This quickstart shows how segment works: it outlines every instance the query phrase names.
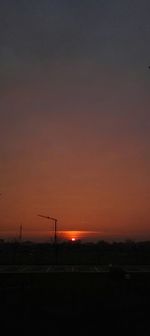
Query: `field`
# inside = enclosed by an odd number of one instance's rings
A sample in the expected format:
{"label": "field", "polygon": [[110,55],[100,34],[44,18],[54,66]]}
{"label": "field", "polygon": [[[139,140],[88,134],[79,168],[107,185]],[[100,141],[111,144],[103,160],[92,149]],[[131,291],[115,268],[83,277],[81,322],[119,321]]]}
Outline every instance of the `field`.
{"label": "field", "polygon": [[150,242],[141,243],[137,244],[130,242],[123,244],[109,244],[102,242],[96,245],[85,245],[79,244],[75,245],[65,244],[59,245],[58,250],[53,246],[48,245],[22,244],[15,243],[11,244],[1,244],[0,249],[0,308],[1,310],[0,321],[1,330],[4,330],[3,334],[15,332],[24,335],[35,335],[40,334],[59,335],[64,332],[69,334],[82,335],[90,334],[91,335],[99,334],[105,335],[109,334],[126,335],[150,335],[150,324],[149,320],[150,302]]}
{"label": "field", "polygon": [[1,328],[3,327],[5,331],[21,331],[21,335],[32,333],[40,334],[48,332],[54,335],[62,333],[64,331],[71,334],[85,334],[89,332],[92,334],[99,334],[103,331],[120,335],[133,334],[150,335],[149,319],[150,303],[150,273],[137,272],[131,274],[130,278],[126,278],[117,272],[112,273],[80,272],[52,272],[50,273],[1,273],[0,278],[0,295],[1,317]]}

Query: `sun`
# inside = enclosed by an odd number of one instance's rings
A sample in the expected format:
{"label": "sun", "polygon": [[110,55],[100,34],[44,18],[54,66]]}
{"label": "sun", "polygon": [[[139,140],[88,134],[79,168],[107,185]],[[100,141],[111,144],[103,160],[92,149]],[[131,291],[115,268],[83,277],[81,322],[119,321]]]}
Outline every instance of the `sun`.
{"label": "sun", "polygon": [[71,239],[72,243],[73,242],[76,240],[73,236]]}

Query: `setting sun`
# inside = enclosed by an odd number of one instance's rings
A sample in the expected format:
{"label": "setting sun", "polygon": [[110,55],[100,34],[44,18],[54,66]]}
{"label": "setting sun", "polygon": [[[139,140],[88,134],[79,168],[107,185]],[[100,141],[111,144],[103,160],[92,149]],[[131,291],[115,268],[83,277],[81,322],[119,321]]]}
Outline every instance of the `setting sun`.
{"label": "setting sun", "polygon": [[73,236],[73,238],[71,238],[71,241],[74,242],[76,240]]}

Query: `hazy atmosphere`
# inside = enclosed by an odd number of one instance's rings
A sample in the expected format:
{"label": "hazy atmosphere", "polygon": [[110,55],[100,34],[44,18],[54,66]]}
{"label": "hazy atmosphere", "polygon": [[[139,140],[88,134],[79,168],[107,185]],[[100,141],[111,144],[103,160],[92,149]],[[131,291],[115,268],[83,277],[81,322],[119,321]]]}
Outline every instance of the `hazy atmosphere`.
{"label": "hazy atmosphere", "polygon": [[66,238],[111,239],[150,239],[150,88],[150,5],[150,0],[99,0],[53,0],[49,1],[33,0],[0,0],[0,177],[0,237],[15,237],[19,231],[19,224],[23,225],[23,231],[26,237],[49,239],[49,230],[53,230],[53,224],[37,216],[39,213],[58,218],[58,230],[67,232]]}

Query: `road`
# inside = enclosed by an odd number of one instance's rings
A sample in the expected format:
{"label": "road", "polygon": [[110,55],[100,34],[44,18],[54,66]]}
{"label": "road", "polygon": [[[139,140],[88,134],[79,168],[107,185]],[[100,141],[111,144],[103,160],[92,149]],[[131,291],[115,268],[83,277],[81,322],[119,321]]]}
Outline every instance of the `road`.
{"label": "road", "polygon": [[[67,272],[73,272],[102,273],[106,273],[110,271],[112,267],[113,266],[103,265],[0,265],[0,273],[46,273]],[[134,265],[127,265],[120,267],[126,272],[129,273],[136,273],[140,272],[149,273],[150,271],[150,265],[138,265],[140,266]]]}

